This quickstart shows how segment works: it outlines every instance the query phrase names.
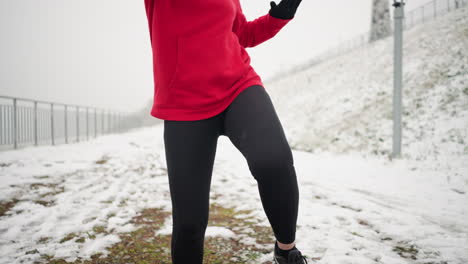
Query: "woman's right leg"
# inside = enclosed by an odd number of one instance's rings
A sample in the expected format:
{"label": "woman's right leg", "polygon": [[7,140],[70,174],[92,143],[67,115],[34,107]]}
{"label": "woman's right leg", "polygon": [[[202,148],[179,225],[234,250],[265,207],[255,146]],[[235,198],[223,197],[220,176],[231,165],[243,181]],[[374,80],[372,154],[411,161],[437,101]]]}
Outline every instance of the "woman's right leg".
{"label": "woman's right leg", "polygon": [[180,121],[164,120],[164,139],[172,206],[172,213],[173,225],[171,243],[171,255],[173,264],[203,264],[203,254],[204,238],[209,216],[209,198],[211,179],[219,132],[220,114],[208,119],[193,121]]}

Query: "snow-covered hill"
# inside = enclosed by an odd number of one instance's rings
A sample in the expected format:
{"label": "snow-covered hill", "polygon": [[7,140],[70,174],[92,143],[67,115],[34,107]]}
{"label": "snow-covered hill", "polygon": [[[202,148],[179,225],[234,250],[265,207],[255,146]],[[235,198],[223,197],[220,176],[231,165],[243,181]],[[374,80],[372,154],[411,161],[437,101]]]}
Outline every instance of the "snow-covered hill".
{"label": "snow-covered hill", "polygon": [[[390,37],[337,57],[299,72],[265,84],[273,100],[285,128],[290,144],[296,149],[312,151],[352,152],[357,151],[366,154],[387,154],[391,152],[392,128],[393,56],[393,38]],[[436,20],[415,27],[404,32],[404,65],[403,157],[418,159],[468,159],[468,8],[465,7]]]}

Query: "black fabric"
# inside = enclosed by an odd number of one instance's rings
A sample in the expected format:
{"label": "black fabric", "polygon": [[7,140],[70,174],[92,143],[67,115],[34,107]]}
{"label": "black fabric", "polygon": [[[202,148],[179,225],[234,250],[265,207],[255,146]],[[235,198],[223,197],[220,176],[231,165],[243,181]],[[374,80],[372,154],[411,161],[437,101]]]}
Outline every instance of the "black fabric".
{"label": "black fabric", "polygon": [[201,264],[203,258],[204,238],[209,216],[209,193],[218,137],[227,136],[233,144],[244,156],[252,175],[256,180],[263,208],[272,227],[276,239],[283,243],[288,244],[295,241],[296,224],[298,213],[299,190],[291,150],[284,133],[282,126],[269,96],[264,87],[257,85],[253,85],[243,90],[224,111],[217,115],[207,119],[192,121],[186,121],[164,120],[164,138],[172,206],[172,215],[173,225],[171,243],[171,254],[173,264]]}
{"label": "black fabric", "polygon": [[276,18],[285,19],[289,19],[293,18],[302,0],[281,0],[279,4],[277,4],[273,1],[270,1],[270,7],[269,14],[274,17]]}

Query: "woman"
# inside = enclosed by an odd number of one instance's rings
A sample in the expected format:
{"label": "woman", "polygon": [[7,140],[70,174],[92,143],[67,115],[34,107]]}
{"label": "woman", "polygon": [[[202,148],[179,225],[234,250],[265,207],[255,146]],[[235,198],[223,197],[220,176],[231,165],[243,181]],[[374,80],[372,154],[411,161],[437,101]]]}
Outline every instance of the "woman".
{"label": "woman", "polygon": [[245,48],[256,46],[274,36],[293,18],[301,0],[282,0],[278,5],[272,1],[268,13],[252,21],[246,21],[239,0],[145,0],[145,5],[153,54],[154,86],[154,103],[150,115],[164,120],[164,139],[172,206],[173,226],[171,244],[172,264],[202,264],[203,258],[204,236],[208,221],[210,184],[218,137],[226,135],[245,157],[252,175],[256,179],[263,207],[276,237],[274,256],[275,264],[303,264],[307,262],[295,245],[295,238],[299,193],[292,153],[275,110],[259,76],[250,65],[250,58]]}

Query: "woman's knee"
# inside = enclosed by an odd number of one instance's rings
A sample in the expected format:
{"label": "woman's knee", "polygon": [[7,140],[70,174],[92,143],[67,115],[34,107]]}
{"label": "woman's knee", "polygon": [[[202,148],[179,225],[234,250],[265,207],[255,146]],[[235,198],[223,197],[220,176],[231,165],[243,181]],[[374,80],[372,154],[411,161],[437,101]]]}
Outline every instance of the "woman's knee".
{"label": "woman's knee", "polygon": [[287,146],[279,149],[274,149],[269,151],[255,152],[257,154],[248,156],[248,165],[251,172],[253,176],[257,179],[265,177],[273,177],[276,175],[292,175],[294,172],[294,165],[293,157],[291,149]]}

